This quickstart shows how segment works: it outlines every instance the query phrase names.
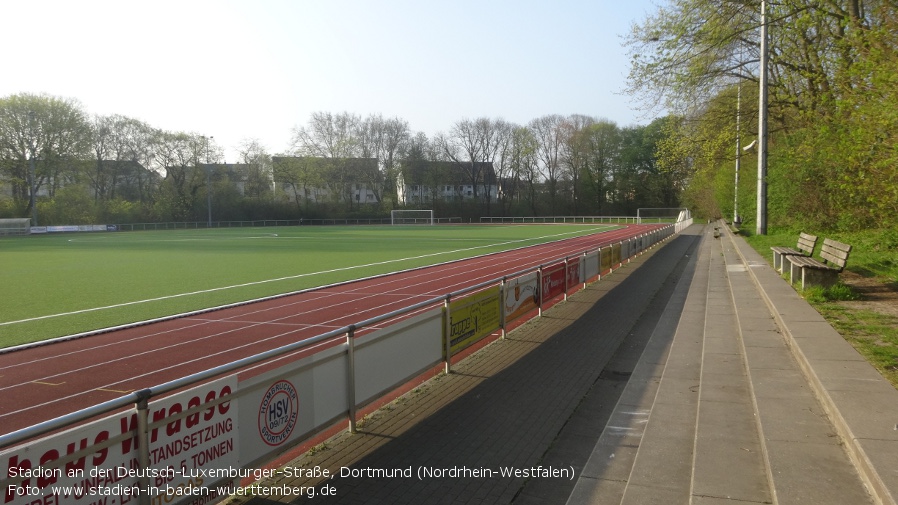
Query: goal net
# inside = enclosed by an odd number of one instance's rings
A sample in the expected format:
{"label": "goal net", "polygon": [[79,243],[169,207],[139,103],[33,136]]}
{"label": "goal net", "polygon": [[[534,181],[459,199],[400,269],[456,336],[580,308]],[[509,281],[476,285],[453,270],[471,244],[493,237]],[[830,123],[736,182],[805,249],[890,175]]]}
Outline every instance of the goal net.
{"label": "goal net", "polygon": [[391,210],[391,225],[410,225],[414,224],[421,225],[433,225],[434,223],[433,210]]}
{"label": "goal net", "polygon": [[0,219],[0,236],[17,235],[30,235],[31,218],[8,218],[6,219]]}
{"label": "goal net", "polygon": [[689,209],[682,208],[639,208],[637,211],[637,223],[675,223],[685,221],[691,218]]}

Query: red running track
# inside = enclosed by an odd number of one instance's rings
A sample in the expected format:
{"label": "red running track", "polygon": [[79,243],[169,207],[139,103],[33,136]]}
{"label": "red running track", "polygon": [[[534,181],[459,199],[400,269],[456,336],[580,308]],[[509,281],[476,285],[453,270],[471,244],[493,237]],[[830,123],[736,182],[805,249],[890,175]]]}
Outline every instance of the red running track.
{"label": "red running track", "polygon": [[663,225],[630,225],[621,229],[364,280],[255,303],[7,353],[0,355],[0,433],[7,433],[136,391],[334,330],[506,275],[627,239],[659,228]]}

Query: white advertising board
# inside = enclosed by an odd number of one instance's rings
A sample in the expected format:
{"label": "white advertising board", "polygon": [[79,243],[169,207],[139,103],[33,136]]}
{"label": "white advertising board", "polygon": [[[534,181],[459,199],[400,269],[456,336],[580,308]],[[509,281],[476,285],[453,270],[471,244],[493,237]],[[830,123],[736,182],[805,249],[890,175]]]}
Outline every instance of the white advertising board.
{"label": "white advertising board", "polygon": [[251,465],[282,451],[308,434],[346,415],[348,411],[348,364],[346,343],[343,343],[259,375],[240,380],[238,384],[241,409],[239,415],[240,461],[243,466]]}
{"label": "white advertising board", "polygon": [[588,280],[597,277],[599,274],[599,251],[597,250],[585,255],[583,262],[584,274],[584,279]]}
{"label": "white advertising board", "polygon": [[[207,408],[203,406],[231,393],[236,387],[236,377],[230,377],[199,386],[151,403],[149,407],[149,468],[143,469],[138,462],[137,413],[132,409],[26,444],[0,451],[1,481],[5,495],[3,504],[22,505],[119,505],[137,501],[142,496],[149,496],[153,505],[163,505],[207,500],[211,482],[199,476],[202,469],[236,468],[238,463],[237,410],[236,400],[229,400]],[[184,492],[189,489],[200,490],[205,494],[192,496]],[[147,484],[141,484],[140,477],[150,477]]]}
{"label": "white advertising board", "polygon": [[442,327],[443,321],[441,309],[434,309],[399,323],[358,338],[355,343],[355,365],[356,400],[358,404],[364,404],[442,360],[443,356]]}

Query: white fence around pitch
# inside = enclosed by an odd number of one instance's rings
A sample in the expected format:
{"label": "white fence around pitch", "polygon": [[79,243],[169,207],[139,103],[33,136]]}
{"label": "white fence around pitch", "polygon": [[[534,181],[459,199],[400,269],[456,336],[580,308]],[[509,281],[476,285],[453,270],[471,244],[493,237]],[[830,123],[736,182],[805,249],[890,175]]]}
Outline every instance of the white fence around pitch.
{"label": "white fence around pitch", "polygon": [[486,337],[500,338],[512,322],[518,323],[531,317],[652,246],[676,234],[689,223],[678,222],[609,246],[564,258],[339,329],[144,390],[17,431],[0,436],[0,464],[6,504],[92,505],[111,495],[120,505],[132,500],[141,505],[205,504],[232,494],[245,478],[258,478],[264,465],[280,453],[343,421],[354,432],[358,409],[442,364],[448,372],[456,353]]}
{"label": "white fence around pitch", "polygon": [[[634,224],[639,223],[638,217],[629,216],[550,216],[544,217],[510,216],[508,217],[481,217],[479,222],[493,224],[517,224],[521,223],[526,224],[562,224],[566,223],[575,224],[601,224],[605,223],[626,224]],[[674,219],[668,219],[667,222],[673,223]]]}
{"label": "white fence around pitch", "polygon": [[[211,229],[233,228],[291,226],[325,226],[348,225],[353,226],[404,224],[410,223],[396,223],[390,218],[316,218],[312,219],[224,221],[213,221],[211,228],[206,221],[161,222],[84,225],[46,226],[23,228],[22,235],[68,232],[128,231]],[[482,224],[565,224],[601,224],[605,223],[622,224],[631,224],[674,223],[677,218],[669,217],[598,216],[571,216],[519,217],[481,217],[478,221]],[[461,217],[434,217],[431,221],[428,217],[426,224],[461,224],[465,222]],[[0,224],[0,235],[4,234],[2,224]],[[416,224],[425,224],[423,221]]]}
{"label": "white fence around pitch", "polygon": [[[3,221],[14,221],[0,219],[0,236],[7,235],[50,234],[58,233],[89,232],[142,231],[242,228],[289,226],[353,226],[386,225],[394,224],[390,218],[317,218],[313,219],[287,220],[220,221],[214,221],[210,227],[207,222],[190,221],[178,222],[161,222],[85,225],[29,226],[30,218],[23,221],[27,224],[14,226]],[[428,220],[428,224],[458,224],[463,222],[461,217],[443,217]]]}
{"label": "white fence around pitch", "polygon": [[514,224],[518,223],[531,224],[546,224],[550,223],[557,224],[603,224],[607,223],[622,224],[639,224],[668,223],[673,224],[683,222],[692,222],[691,214],[688,209],[679,208],[675,209],[639,209],[639,211],[662,210],[677,210],[676,214],[669,213],[655,216],[637,213],[637,217],[629,216],[558,216],[536,217],[481,217],[479,222],[493,224]]}

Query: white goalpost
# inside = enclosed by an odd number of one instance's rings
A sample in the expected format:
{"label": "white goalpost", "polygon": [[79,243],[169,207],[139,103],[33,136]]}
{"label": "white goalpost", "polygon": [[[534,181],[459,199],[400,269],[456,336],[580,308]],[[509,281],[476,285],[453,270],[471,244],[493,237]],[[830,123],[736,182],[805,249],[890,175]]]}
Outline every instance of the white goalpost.
{"label": "white goalpost", "polygon": [[391,210],[391,225],[433,225],[434,223],[433,210]]}
{"label": "white goalpost", "polygon": [[637,209],[637,223],[673,223],[682,222],[692,218],[690,212],[687,208],[677,207],[679,208],[641,208]]}

